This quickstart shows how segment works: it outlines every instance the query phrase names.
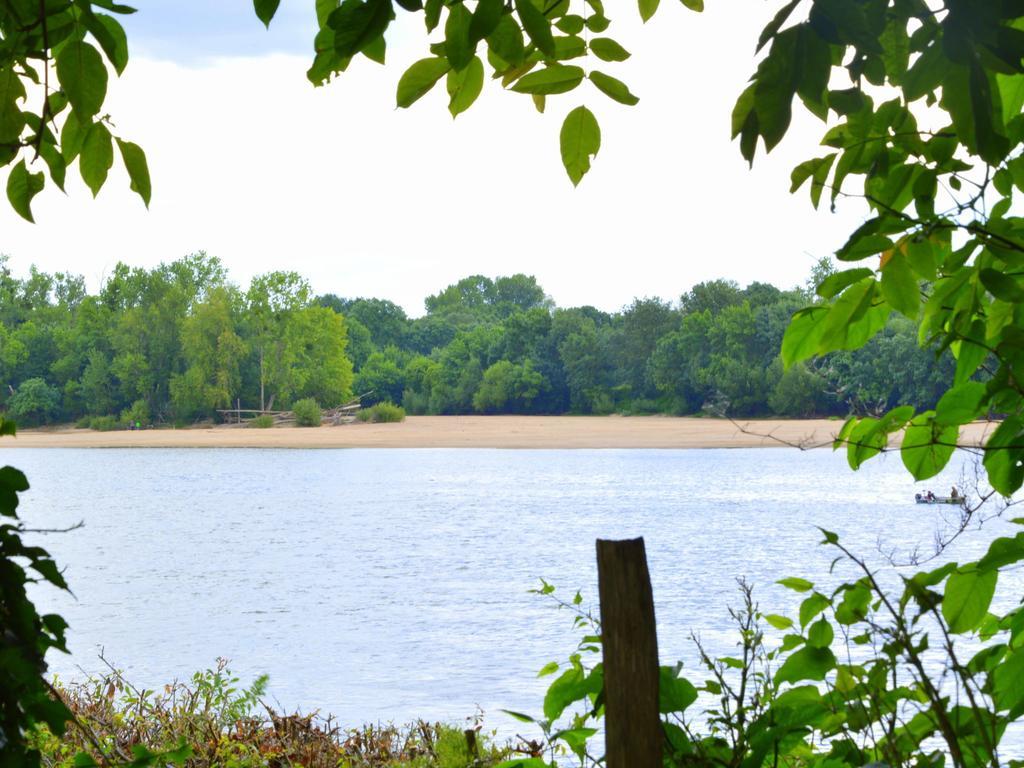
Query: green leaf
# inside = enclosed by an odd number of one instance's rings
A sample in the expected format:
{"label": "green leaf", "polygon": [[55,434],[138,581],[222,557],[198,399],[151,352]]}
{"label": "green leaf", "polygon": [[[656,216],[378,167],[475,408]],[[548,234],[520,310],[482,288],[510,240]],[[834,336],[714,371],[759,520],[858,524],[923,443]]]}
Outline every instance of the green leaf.
{"label": "green leaf", "polygon": [[894,309],[911,319],[916,319],[920,308],[921,298],[918,281],[907,260],[903,255],[900,249],[896,248],[883,260],[880,288],[882,296]]}
{"label": "green leaf", "polygon": [[454,118],[472,105],[482,90],[484,78],[484,70],[482,61],[475,55],[466,67],[460,72],[450,71],[447,76],[447,90],[450,96],[449,111]]}
{"label": "green leaf", "polygon": [[855,268],[834,273],[823,280],[817,287],[816,294],[825,299],[830,299],[837,295],[850,286],[874,275],[874,271],[869,268]]}
{"label": "green leaf", "polygon": [[452,68],[446,58],[424,58],[416,62],[407,69],[400,79],[397,88],[397,106],[401,108],[407,108],[432,89],[435,84]]}
{"label": "green leaf", "polygon": [[807,179],[813,180],[810,192],[812,203],[817,209],[824,189],[829,172],[836,157],[836,153],[831,153],[823,157],[812,159],[804,162],[794,168],[791,177],[791,185],[790,192],[795,194]]}
{"label": "green leaf", "polygon": [[823,681],[826,676],[836,665],[836,658],[830,649],[806,646],[790,655],[776,673],[775,678],[776,683],[794,682],[805,680]]}
{"label": "green leaf", "polygon": [[589,49],[600,59],[607,62],[619,62],[627,60],[630,56],[630,53],[614,40],[606,37],[601,37],[590,40]]}
{"label": "green leaf", "polygon": [[504,13],[505,5],[503,0],[479,0],[473,12],[468,31],[471,44],[475,44],[491,35],[496,29]]}
{"label": "green leaf", "polygon": [[339,5],[339,0],[315,0],[315,8],[317,19],[317,23],[319,27],[327,26],[330,15]]}
{"label": "green leaf", "polygon": [[623,104],[632,106],[638,103],[639,99],[631,93],[625,83],[604,73],[595,70],[590,73],[588,77],[595,86],[606,95],[618,102]]}
{"label": "green leaf", "polygon": [[344,0],[340,6],[329,15],[328,24],[334,31],[334,46],[336,54],[343,58],[350,58],[359,53],[383,34],[394,17],[391,0]]}
{"label": "green leaf", "polygon": [[942,604],[942,614],[949,625],[950,631],[957,634],[970,632],[979,626],[986,615],[996,588],[998,577],[998,571],[972,569],[952,572],[946,584]]}
{"label": "green leaf", "polygon": [[678,668],[670,666],[661,666],[659,670],[659,710],[660,714],[682,713],[697,699],[698,693],[695,687],[687,680],[678,676]]}
{"label": "green leaf", "polygon": [[459,71],[467,67],[474,56],[475,48],[475,41],[470,41],[470,27],[473,17],[463,3],[458,3],[449,7],[448,17],[445,26],[445,53],[453,69]]}
{"label": "green leaf", "polygon": [[113,147],[112,136],[104,124],[99,122],[92,125],[84,141],[79,161],[80,172],[83,179],[95,197],[105,183],[109,170],[113,163]]}
{"label": "green leaf", "polygon": [[762,60],[755,76],[754,105],[759,131],[764,141],[766,149],[770,151],[779,143],[788,129],[792,115],[792,102],[797,90],[799,70],[797,62],[799,27],[792,27],[778,34],[773,40],[768,56]]}
{"label": "green leaf", "polygon": [[552,674],[558,670],[560,666],[558,663],[553,661],[545,665],[541,669],[538,673],[537,677],[543,677]]}
{"label": "green leaf", "polygon": [[809,627],[807,634],[807,643],[809,647],[818,648],[828,648],[831,644],[834,638],[834,632],[832,626],[826,619],[822,618],[817,621]]}
{"label": "green leaf", "polygon": [[690,10],[697,12],[703,12],[704,8],[704,4],[703,0],[681,0],[683,5]]}
{"label": "green leaf", "polygon": [[780,630],[786,630],[792,628],[794,624],[792,620],[783,616],[775,614],[768,614],[763,617],[773,628]]}
{"label": "green leaf", "polygon": [[804,627],[808,625],[812,619],[831,605],[830,600],[822,594],[815,591],[801,603],[799,614],[800,625]]}
{"label": "green leaf", "polygon": [[1018,116],[1024,108],[1024,75],[1011,75],[997,74],[996,79],[1002,105],[1002,115],[1004,123],[1008,123],[1014,118]]}
{"label": "green leaf", "polygon": [[967,381],[946,391],[937,403],[936,408],[935,423],[941,425],[957,425],[966,424],[984,415],[983,404],[986,400],[986,387],[983,383],[974,381]]}
{"label": "green leaf", "polygon": [[778,32],[788,19],[792,12],[802,0],[792,0],[777,12],[773,19],[763,30],[759,38],[755,53],[759,53],[764,46],[773,39]]}
{"label": "green leaf", "polygon": [[990,483],[994,489],[1002,495],[1008,497],[1020,488],[1024,477],[1024,451],[1020,447],[1024,442],[1024,422],[1014,416],[1007,416],[986,442],[983,463]]}
{"label": "green leaf", "polygon": [[444,7],[444,0],[427,0],[424,4],[424,21],[427,32],[432,32],[437,26],[439,22],[441,12]]}
{"label": "green leaf", "polygon": [[0,142],[7,143],[14,143],[18,141],[24,126],[24,116],[18,106],[18,102],[24,99],[26,95],[23,83],[12,67],[0,67]]}
{"label": "green leaf", "polygon": [[877,302],[876,292],[878,287],[874,280],[866,279],[849,287],[832,305],[822,324],[821,336],[817,353],[822,354],[840,349],[855,349],[863,345],[876,333],[884,327],[889,313],[888,307]]}
{"label": "green leaf", "polygon": [[660,4],[660,0],[638,0],[639,11],[642,19],[645,24],[655,14]]}
{"label": "green leaf", "polygon": [[70,40],[61,49],[56,59],[56,70],[58,78],[74,110],[84,117],[92,117],[100,111],[106,95],[108,75],[100,53],[89,43],[79,40]]}
{"label": "green leaf", "polygon": [[1017,649],[1012,653],[993,671],[992,678],[994,682],[994,699],[998,709],[1004,711],[1017,709],[1024,701],[1024,650]]}
{"label": "green leaf", "polygon": [[813,583],[801,578],[795,577],[788,577],[776,582],[776,583],[789,589],[800,593],[810,591],[814,587]]}
{"label": "green leaf", "polygon": [[600,128],[594,115],[584,106],[579,106],[571,111],[564,120],[560,134],[560,150],[563,164],[574,186],[578,185],[591,166],[591,159],[599,152],[601,140]]}
{"label": "green leaf", "polygon": [[151,197],[151,183],[147,160],[144,151],[138,145],[118,138],[117,143],[126,169],[129,175],[132,190],[138,194],[148,209]]}
{"label": "green leaf", "polygon": [[493,32],[487,38],[487,43],[490,50],[504,61],[514,66],[521,64],[525,55],[525,45],[523,36],[518,24],[517,25],[510,14],[502,16]]}
{"label": "green leaf", "polygon": [[515,6],[525,31],[538,50],[550,58],[555,56],[555,45],[549,20],[531,0],[515,0]]}
{"label": "green leaf", "polygon": [[117,20],[107,14],[85,14],[83,18],[87,28],[100,45],[118,75],[122,74],[128,63],[129,57],[127,36],[124,29]]}
{"label": "green leaf", "polygon": [[984,268],[979,271],[979,277],[982,283],[989,292],[997,298],[1010,303],[1024,303],[1024,288],[1012,277],[1001,271],[990,268]]}
{"label": "green leaf", "polygon": [[1001,537],[994,540],[983,558],[979,560],[977,566],[979,570],[997,570],[1024,560],[1024,533],[1020,533],[1013,537]]}
{"label": "green leaf", "polygon": [[513,85],[511,90],[521,93],[547,95],[564,93],[573,90],[581,83],[584,75],[583,69],[577,66],[557,64],[551,64],[544,69],[526,74]]}
{"label": "green leaf", "polygon": [[509,710],[505,709],[501,709],[500,711],[504,713],[509,715],[520,722],[531,723],[535,722],[534,718],[528,715],[514,711]]}
{"label": "green leaf", "polygon": [[857,470],[864,462],[878,454],[885,448],[888,442],[888,433],[879,419],[867,417],[859,420],[847,436],[847,455],[848,463],[851,469]]}
{"label": "green leaf", "polygon": [[265,25],[268,29],[273,18],[277,11],[280,4],[280,0],[254,0],[254,9],[257,16]]}
{"label": "green leaf", "polygon": [[545,696],[543,706],[545,718],[552,722],[558,719],[568,706],[585,698],[588,694],[599,692],[603,677],[598,669],[588,675],[580,665],[576,664],[552,682]]}
{"label": "green leaf", "polygon": [[27,221],[34,223],[31,207],[32,199],[44,188],[45,180],[43,173],[29,173],[23,158],[10,172],[7,182],[7,197],[14,210]]}
{"label": "green leaf", "polygon": [[824,321],[829,313],[829,307],[815,306],[797,312],[793,316],[784,334],[781,350],[782,359],[787,370],[795,363],[808,359],[814,356],[820,344]]}
{"label": "green leaf", "polygon": [[562,32],[568,35],[579,35],[586,27],[584,18],[575,14],[571,14],[562,17],[556,21],[555,26]]}

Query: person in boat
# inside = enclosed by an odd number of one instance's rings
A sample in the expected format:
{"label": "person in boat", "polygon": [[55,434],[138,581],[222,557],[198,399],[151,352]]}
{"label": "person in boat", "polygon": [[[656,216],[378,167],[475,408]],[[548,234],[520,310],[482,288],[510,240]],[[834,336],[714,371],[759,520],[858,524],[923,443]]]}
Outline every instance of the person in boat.
{"label": "person in boat", "polygon": [[950,498],[955,499],[961,498],[960,497],[959,492],[955,486],[952,486],[950,494]]}
{"label": "person in boat", "polygon": [[928,490],[926,496],[927,500],[930,502],[934,502],[936,497],[934,493],[930,490]]}

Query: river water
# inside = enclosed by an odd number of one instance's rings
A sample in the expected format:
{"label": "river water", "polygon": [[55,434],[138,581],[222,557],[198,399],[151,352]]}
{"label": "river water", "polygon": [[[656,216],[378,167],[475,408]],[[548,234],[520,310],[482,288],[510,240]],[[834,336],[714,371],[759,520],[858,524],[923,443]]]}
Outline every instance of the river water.
{"label": "river water", "polygon": [[[548,661],[565,659],[577,641],[568,613],[529,591],[545,577],[568,599],[580,588],[587,606],[596,600],[595,539],[644,536],[650,561],[663,661],[693,661],[692,630],[714,651],[729,652],[734,641],[726,606],[738,604],[737,577],[752,581],[763,610],[795,615],[800,597],[773,584],[789,574],[835,584],[827,572],[835,552],[819,546],[821,524],[876,565],[884,562],[878,548],[927,548],[949,509],[914,505],[912,494],[927,487],[943,493],[972,470],[964,459],[928,484],[914,484],[895,455],[881,457],[852,474],[841,455],[825,450],[372,450],[45,450],[0,450],[0,461],[25,469],[32,484],[21,509],[27,523],[44,528],[85,522],[82,529],[41,540],[65,568],[74,598],[43,588],[32,593],[43,609],[60,612],[69,620],[71,656],[51,656],[52,670],[71,679],[101,670],[99,649],[137,685],[153,687],[227,659],[244,680],[269,673],[269,696],[283,707],[334,713],[346,724],[419,718],[458,720],[482,707],[489,721],[503,727],[499,707],[539,714],[546,683],[535,674]],[[977,556],[1007,524],[996,522],[957,544],[950,555],[960,561]],[[1001,585],[1001,601],[1023,592],[1019,583]]]}

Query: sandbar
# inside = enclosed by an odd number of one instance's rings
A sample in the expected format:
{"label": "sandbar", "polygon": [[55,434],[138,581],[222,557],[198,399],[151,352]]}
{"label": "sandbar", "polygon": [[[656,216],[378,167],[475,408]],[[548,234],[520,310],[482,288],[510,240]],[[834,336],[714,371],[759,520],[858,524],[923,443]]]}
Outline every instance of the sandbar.
{"label": "sandbar", "polygon": [[[788,447],[814,448],[828,446],[842,425],[840,420],[737,420],[685,417],[641,416],[472,416],[410,416],[402,423],[382,424],[359,423],[313,428],[281,427],[262,429],[227,426],[101,432],[70,428],[22,429],[15,438],[0,438],[0,449],[35,448],[485,448],[514,449],[688,449],[711,448]],[[961,444],[979,444],[995,425],[979,421],[962,428]]]}

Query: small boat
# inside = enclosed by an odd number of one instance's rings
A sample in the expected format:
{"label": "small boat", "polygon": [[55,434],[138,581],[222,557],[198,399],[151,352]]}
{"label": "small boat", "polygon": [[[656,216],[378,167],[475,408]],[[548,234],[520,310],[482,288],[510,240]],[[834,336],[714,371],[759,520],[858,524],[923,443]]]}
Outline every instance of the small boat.
{"label": "small boat", "polygon": [[915,496],[915,502],[919,504],[934,504],[957,505],[964,505],[965,499],[962,495],[945,497],[939,496],[934,496],[930,499],[926,494],[918,493]]}

